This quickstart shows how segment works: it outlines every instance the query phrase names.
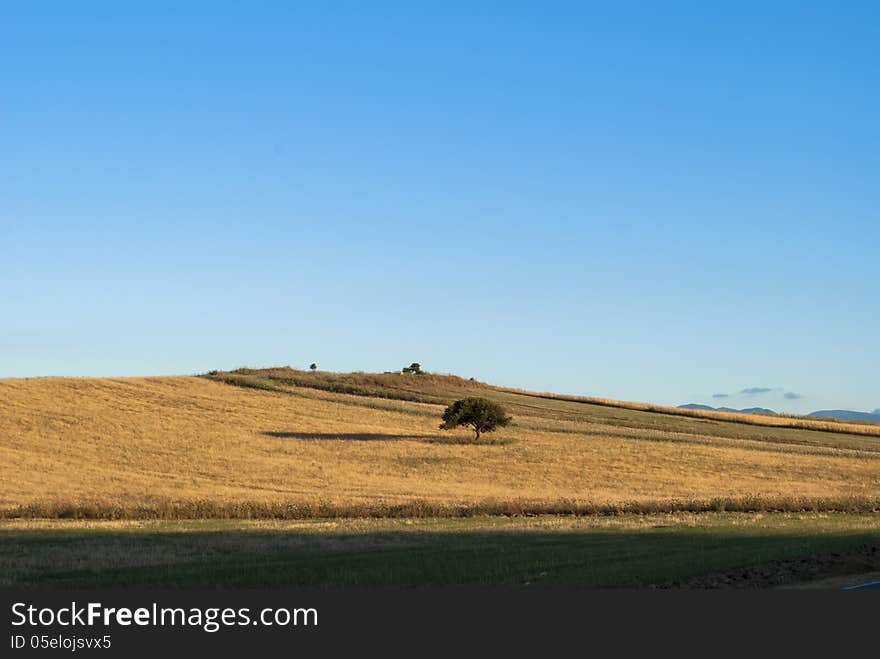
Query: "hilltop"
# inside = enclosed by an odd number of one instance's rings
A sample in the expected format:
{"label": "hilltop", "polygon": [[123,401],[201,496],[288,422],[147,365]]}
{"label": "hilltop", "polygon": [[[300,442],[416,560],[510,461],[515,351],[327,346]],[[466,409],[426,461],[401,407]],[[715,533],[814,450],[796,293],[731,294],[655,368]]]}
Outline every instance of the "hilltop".
{"label": "hilltop", "polygon": [[[376,398],[446,405],[458,398],[475,395],[482,396],[510,406],[515,410],[523,407],[532,413],[537,408],[553,409],[554,403],[536,403],[533,399],[579,403],[581,407],[573,408],[586,418],[603,422],[627,419],[638,427],[645,422],[652,428],[649,415],[621,415],[603,408],[705,419],[714,419],[731,423],[880,436],[880,426],[851,423],[829,416],[818,419],[807,416],[777,415],[773,410],[757,407],[739,410],[725,407],[715,408],[704,405],[683,405],[676,407],[602,398],[531,391],[493,385],[470,378],[466,379],[456,375],[421,372],[417,375],[403,372],[367,373],[362,372],[344,373],[303,371],[284,366],[264,369],[241,368],[231,371],[212,371],[203,376],[209,379],[242,387],[287,393],[302,388]],[[675,421],[666,420],[668,428],[678,427]]]}
{"label": "hilltop", "polygon": [[[606,421],[619,415],[598,409],[609,408],[659,414],[718,420],[732,423],[795,428],[880,436],[880,426],[845,423],[844,419],[831,417],[816,419],[807,416],[777,415],[771,410],[763,408],[751,408],[739,410],[698,405],[685,405],[677,407],[602,398],[538,392],[494,385],[455,375],[422,372],[417,375],[403,372],[368,373],[362,372],[344,373],[303,371],[286,366],[260,369],[242,368],[232,371],[212,371],[203,376],[212,380],[249,388],[288,393],[293,389],[304,388],[369,397],[446,405],[458,398],[468,395],[479,395],[510,405],[524,405],[525,397],[578,403],[587,406],[575,409],[592,418]],[[538,404],[528,399],[527,408],[533,411]],[[637,415],[629,418],[645,421],[650,417]],[[778,416],[770,420],[766,416]]]}

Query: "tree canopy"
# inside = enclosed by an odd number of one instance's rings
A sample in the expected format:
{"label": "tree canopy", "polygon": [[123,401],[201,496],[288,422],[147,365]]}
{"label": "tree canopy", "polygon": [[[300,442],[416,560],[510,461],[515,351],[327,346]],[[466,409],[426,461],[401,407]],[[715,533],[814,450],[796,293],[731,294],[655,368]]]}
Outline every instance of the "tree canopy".
{"label": "tree canopy", "polygon": [[482,432],[492,432],[498,428],[507,426],[512,420],[501,405],[485,398],[477,397],[470,397],[458,400],[447,407],[442,416],[443,421],[440,425],[440,429],[449,430],[461,426],[471,426],[475,432],[475,441],[479,440]]}

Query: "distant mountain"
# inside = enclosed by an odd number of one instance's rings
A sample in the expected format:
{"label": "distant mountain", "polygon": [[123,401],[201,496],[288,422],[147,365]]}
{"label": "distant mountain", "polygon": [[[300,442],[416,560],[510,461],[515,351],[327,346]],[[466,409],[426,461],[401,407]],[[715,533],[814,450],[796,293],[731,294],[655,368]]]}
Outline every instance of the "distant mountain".
{"label": "distant mountain", "polygon": [[842,420],[870,421],[875,422],[880,422],[880,409],[870,413],[845,410],[824,410],[812,412],[806,416],[812,417],[821,417],[832,418]]}
{"label": "distant mountain", "polygon": [[[861,412],[845,410],[823,410],[810,413],[805,416],[818,417],[831,418],[846,421],[865,421],[880,422],[880,408],[871,412]],[[775,411],[769,409],[757,407],[741,409],[735,409],[727,407],[714,407],[706,405],[696,404],[685,404],[678,407],[684,409],[733,412],[738,413],[773,415],[777,415]]]}
{"label": "distant mountain", "polygon": [[727,407],[714,407],[706,405],[694,404],[679,405],[679,408],[684,409],[715,411],[719,411],[750,414],[777,415],[775,411],[765,408],[756,407],[740,409],[736,409]]}
{"label": "distant mountain", "polygon": [[750,414],[777,415],[775,411],[770,409],[757,407],[753,407],[751,408],[746,408],[738,410],[734,410],[729,408],[721,408],[727,411],[731,411]]}

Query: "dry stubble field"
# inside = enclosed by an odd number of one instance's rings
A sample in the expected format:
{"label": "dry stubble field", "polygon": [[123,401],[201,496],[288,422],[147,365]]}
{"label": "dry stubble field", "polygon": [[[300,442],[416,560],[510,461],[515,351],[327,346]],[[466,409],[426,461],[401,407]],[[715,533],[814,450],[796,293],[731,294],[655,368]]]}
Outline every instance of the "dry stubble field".
{"label": "dry stubble field", "polygon": [[202,377],[92,378],[51,378],[0,380],[0,508],[8,512],[32,504],[154,505],[172,501],[209,501],[221,506],[244,502],[374,506],[419,501],[434,505],[463,506],[515,501],[537,504],[614,504],[725,499],[779,501],[790,499],[873,501],[880,499],[880,436],[758,426],[530,396],[444,376],[372,376],[395,386],[373,394],[399,396],[403,381],[407,397],[441,402],[474,392],[501,400],[513,412],[514,424],[474,445],[465,430],[448,433],[437,430],[442,404],[338,393],[295,384],[272,371],[258,374],[261,386],[273,381],[276,391],[230,384]]}

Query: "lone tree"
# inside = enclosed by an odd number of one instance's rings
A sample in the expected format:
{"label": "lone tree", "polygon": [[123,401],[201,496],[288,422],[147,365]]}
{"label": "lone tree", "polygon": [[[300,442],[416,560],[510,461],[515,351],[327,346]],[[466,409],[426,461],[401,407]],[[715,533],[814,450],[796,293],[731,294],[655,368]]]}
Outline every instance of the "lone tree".
{"label": "lone tree", "polygon": [[475,432],[475,441],[479,441],[482,432],[491,432],[500,427],[505,427],[512,421],[512,417],[508,416],[502,406],[490,400],[479,397],[470,397],[458,400],[447,407],[442,416],[443,422],[439,427],[444,430],[450,430],[460,426],[471,426]]}
{"label": "lone tree", "polygon": [[309,367],[312,372],[313,370],[313,372],[317,370],[317,364],[315,363],[311,363]]}
{"label": "lone tree", "polygon": [[422,373],[420,364],[415,362],[408,367],[404,367],[401,372],[407,373],[420,374]]}

